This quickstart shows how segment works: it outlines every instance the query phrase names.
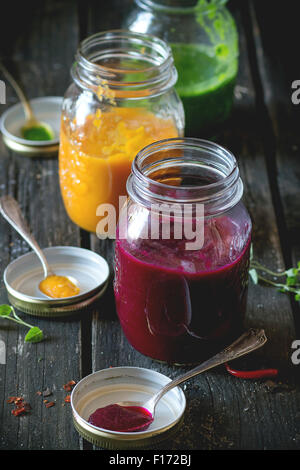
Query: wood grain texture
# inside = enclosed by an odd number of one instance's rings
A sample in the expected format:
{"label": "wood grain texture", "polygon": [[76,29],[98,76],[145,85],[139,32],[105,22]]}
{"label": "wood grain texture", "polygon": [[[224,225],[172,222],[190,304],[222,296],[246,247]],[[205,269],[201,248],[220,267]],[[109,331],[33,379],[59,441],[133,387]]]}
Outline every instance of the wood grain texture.
{"label": "wood grain texture", "polygon": [[[253,248],[255,258],[275,271],[284,268],[284,261],[282,251],[282,243],[277,224],[277,208],[274,204],[272,189],[272,182],[270,182],[265,144],[266,123],[257,102],[257,91],[254,84],[255,78],[250,53],[248,40],[251,26],[248,22],[249,14],[248,9],[244,7],[238,17],[240,37],[240,70],[236,92],[237,96],[234,111],[227,130],[219,138],[219,142],[230,148],[236,156],[244,184],[244,199],[251,216],[253,225]],[[290,358],[290,346],[295,334],[293,316],[289,297],[264,286],[254,286],[249,282],[249,298],[247,316],[247,325],[264,327],[269,337],[268,345],[258,355],[270,357],[275,364],[285,370],[291,365]]]}
{"label": "wood grain texture", "polygon": [[[134,350],[123,335],[116,313],[113,292],[113,269],[114,241],[101,241],[76,227],[67,217],[60,196],[57,172],[57,159],[27,159],[10,152],[0,141],[0,194],[13,194],[18,200],[35,236],[43,247],[51,245],[80,245],[98,252],[108,260],[111,268],[111,283],[105,295],[86,313],[64,320],[49,320],[20,315],[45,330],[46,340],[36,345],[24,343],[25,330],[1,319],[0,340],[4,341],[7,349],[6,364],[0,364],[0,449],[93,449],[91,445],[81,439],[72,426],[70,405],[62,406],[66,394],[62,387],[70,379],[78,380],[91,372],[111,366],[132,365],[154,369],[173,378],[186,369],[156,362]],[[234,0],[228,3],[237,20],[240,36],[240,68],[232,117],[213,139],[231,149],[237,158],[245,186],[245,201],[253,221],[253,242],[255,257],[275,270],[299,258],[299,192],[298,133],[296,125],[297,110],[291,106],[286,87],[296,69],[288,73],[289,60],[284,53],[291,37],[280,37],[286,45],[278,49],[278,55],[273,51],[274,29],[265,27],[265,11],[260,2]],[[270,340],[264,349],[236,363],[236,367],[280,367],[280,376],[277,382],[242,380],[229,376],[222,367],[191,380],[182,386],[187,398],[187,406],[184,423],[177,435],[154,448],[163,450],[220,449],[298,449],[300,445],[300,394],[297,367],[290,364],[291,343],[297,336],[294,321],[298,307],[287,296],[265,286],[254,286],[250,282],[246,326],[264,327]],[[21,5],[20,15],[6,36],[0,31],[2,57],[23,85],[28,96],[62,95],[70,82],[69,70],[79,40],[92,33],[120,27],[133,0],[113,0],[109,2],[60,0],[40,2],[31,0],[31,8]],[[30,250],[4,220],[0,219],[0,246],[1,274],[9,261]],[[19,419],[11,416],[11,406],[5,402],[9,395],[23,395],[32,405],[32,413]],[[53,391],[54,408],[46,409],[36,391],[48,388]],[[0,289],[0,303],[8,303],[2,279]],[[7,86],[8,106],[16,102],[13,91]],[[7,19],[13,15],[14,5],[7,5]]]}
{"label": "wood grain texture", "polygon": [[[79,380],[80,376],[81,348],[81,338],[80,319],[54,320],[38,318],[20,314],[28,322],[38,326],[44,331],[45,340],[37,345],[24,343],[26,329],[6,320],[1,320],[1,335],[4,329],[7,353],[6,365],[1,365],[1,436],[0,445],[1,449],[79,449],[80,438],[71,425],[71,411],[69,405],[63,406],[66,393],[62,386],[71,379]],[[6,64],[13,69],[29,97],[48,95],[62,95],[70,82],[69,70],[78,41],[77,10],[70,2],[33,2],[28,22],[19,35],[15,30],[9,45],[9,57]],[[5,148],[1,142],[1,194],[12,194],[18,201],[34,235],[42,247],[54,245],[78,245],[80,241],[78,229],[70,222],[66,214],[61,200],[58,182],[57,158],[48,159],[36,158],[32,159],[17,155]],[[1,275],[9,261],[29,251],[28,247],[3,219],[0,221],[1,233]],[[31,404],[32,410],[28,416],[16,418],[11,415],[11,405],[6,404],[6,398],[11,395],[23,396]],[[56,402],[54,407],[47,409],[36,392],[45,390],[47,387],[54,393],[48,399]],[[1,283],[1,302],[7,304],[7,296]],[[8,100],[10,105],[14,95],[8,86]]]}
{"label": "wood grain texture", "polygon": [[[269,129],[265,137],[265,145],[269,160],[270,171],[274,187],[275,203],[279,228],[282,234],[282,243],[285,262],[288,267],[296,264],[300,256],[300,202],[297,196],[300,186],[300,162],[299,158],[300,140],[298,129],[298,125],[300,117],[300,106],[293,103],[292,98],[293,89],[292,84],[299,75],[299,67],[292,50],[297,40],[297,18],[290,14],[289,9],[281,9],[277,4],[273,13],[273,22],[265,24],[266,7],[257,1],[252,3],[250,9],[253,28],[253,38],[257,64],[257,70],[260,82],[260,106],[269,119]],[[298,303],[292,302],[297,333],[300,334],[300,309]],[[281,28],[284,32],[282,41],[276,32]]]}

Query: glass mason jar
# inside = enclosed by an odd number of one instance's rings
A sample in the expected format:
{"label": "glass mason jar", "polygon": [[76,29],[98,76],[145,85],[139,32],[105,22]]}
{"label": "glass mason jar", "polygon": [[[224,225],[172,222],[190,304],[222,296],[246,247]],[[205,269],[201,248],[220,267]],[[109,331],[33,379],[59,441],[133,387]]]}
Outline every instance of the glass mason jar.
{"label": "glass mason jar", "polygon": [[73,80],[64,97],[62,112],[59,155],[59,174],[62,197],[69,217],[80,227],[91,232],[96,232],[99,219],[97,208],[102,204],[112,204],[117,210],[119,195],[126,195],[126,181],[130,172],[132,161],[140,149],[156,140],[183,135],[184,121],[184,113],[182,104],[174,88],[177,77],[171,50],[162,40],[149,36],[121,30],[116,30],[96,34],[84,40],[80,45],[71,72]]}
{"label": "glass mason jar", "polygon": [[115,272],[114,289],[118,316],[125,335],[135,349],[151,358],[175,364],[191,364],[202,360],[215,353],[236,338],[242,330],[246,303],[251,232],[251,220],[242,202],[243,186],[235,158],[231,152],[213,142],[189,138],[165,139],[150,145],[139,152],[133,163],[127,186],[129,197],[120,216],[115,249]]}
{"label": "glass mason jar", "polygon": [[135,0],[136,7],[126,19],[124,26],[130,30],[154,35],[163,39],[171,45],[175,63],[178,73],[178,80],[176,88],[183,102],[185,111],[186,121],[185,135],[193,137],[209,135],[229,116],[232,107],[234,87],[238,68],[238,35],[235,22],[225,5],[228,0]]}

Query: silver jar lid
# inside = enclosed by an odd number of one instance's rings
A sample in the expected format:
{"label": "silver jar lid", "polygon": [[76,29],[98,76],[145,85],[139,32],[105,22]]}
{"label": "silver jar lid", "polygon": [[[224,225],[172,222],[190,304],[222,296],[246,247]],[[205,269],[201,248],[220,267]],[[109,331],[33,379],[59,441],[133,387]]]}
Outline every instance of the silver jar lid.
{"label": "silver jar lid", "polygon": [[104,292],[108,284],[109,274],[109,267],[105,259],[96,253],[89,250],[77,247],[62,246],[46,247],[43,251],[54,273],[58,275],[69,276],[77,281],[81,292],[75,296],[66,298],[54,299],[48,297],[39,290],[39,284],[44,276],[42,266],[37,256],[33,251],[21,256],[9,264],[4,271],[4,281],[7,291],[9,302],[19,310],[32,315],[38,316],[51,317],[69,315],[82,309],[88,306],[100,297]]}
{"label": "silver jar lid", "polygon": [[29,140],[22,138],[20,131],[25,119],[23,105],[19,103],[8,108],[2,115],[0,121],[0,129],[2,133],[4,143],[12,150],[30,157],[45,155],[50,155],[58,152],[61,114],[61,110],[63,101],[63,97],[53,96],[47,96],[30,100],[30,104],[38,120],[50,125],[54,133],[54,137],[52,140],[40,141]]}
{"label": "silver jar lid", "polygon": [[111,367],[91,374],[82,379],[74,388],[71,395],[71,403],[74,425],[79,434],[87,440],[97,446],[110,449],[130,449],[147,448],[174,435],[180,429],[186,405],[185,395],[179,386],[166,393],[157,404],[154,419],[147,430],[138,432],[118,432],[96,427],[88,422],[89,416],[97,409],[115,403],[128,400],[145,402],[171,379],[161,373],[148,369],[136,367]]}

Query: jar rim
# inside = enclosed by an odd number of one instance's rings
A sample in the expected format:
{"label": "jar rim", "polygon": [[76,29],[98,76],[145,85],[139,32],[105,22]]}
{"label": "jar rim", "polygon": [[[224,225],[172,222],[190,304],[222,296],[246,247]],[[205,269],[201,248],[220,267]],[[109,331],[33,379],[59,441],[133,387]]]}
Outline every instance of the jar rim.
{"label": "jar rim", "polygon": [[[168,89],[173,87],[177,80],[177,72],[175,68],[171,48],[166,42],[161,39],[151,35],[133,32],[122,29],[115,29],[94,34],[84,39],[79,45],[75,57],[77,61],[73,64],[72,73],[73,80],[82,87],[95,88],[104,82],[111,90],[125,90],[138,91],[142,94],[143,90],[147,91],[146,96],[151,96],[164,92]],[[102,60],[107,61],[113,58],[126,60],[130,63],[136,64],[136,68],[128,68],[121,66],[96,63]],[[134,74],[134,80],[125,80],[130,74]]]}
{"label": "jar rim", "polygon": [[[237,162],[232,152],[217,143],[202,139],[196,138],[183,137],[166,139],[153,143],[145,147],[138,153],[133,162],[131,174],[127,181],[127,188],[128,194],[142,204],[151,205],[146,202],[177,202],[181,204],[190,203],[198,203],[209,204],[215,213],[226,210],[235,205],[241,199],[243,192],[243,185],[239,173]],[[146,159],[157,152],[170,150],[182,150],[195,151],[204,154],[220,157],[220,162],[215,164],[215,168],[219,168],[223,175],[220,179],[211,183],[196,185],[187,185],[173,186],[150,178],[151,166],[146,165]],[[195,162],[202,166],[204,161],[195,158]],[[222,158],[224,163],[222,171],[220,168]],[[154,162],[153,168],[157,168],[157,162]],[[176,161],[180,164],[180,156]],[[167,163],[167,159],[163,161]]]}
{"label": "jar rim", "polygon": [[163,5],[160,1],[154,0],[134,0],[138,5],[150,10],[153,9],[163,12],[167,12],[171,14],[187,14],[204,13],[208,13],[214,5],[216,8],[220,8],[226,4],[229,0],[204,0],[204,3],[198,0],[194,0],[192,5],[185,6],[181,5]]}

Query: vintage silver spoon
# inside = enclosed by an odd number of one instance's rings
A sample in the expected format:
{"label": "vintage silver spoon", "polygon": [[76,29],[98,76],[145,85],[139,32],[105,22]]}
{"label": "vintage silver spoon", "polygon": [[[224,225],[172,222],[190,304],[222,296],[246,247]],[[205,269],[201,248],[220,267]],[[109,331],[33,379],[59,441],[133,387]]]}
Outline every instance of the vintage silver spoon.
{"label": "vintage silver spoon", "polygon": [[[225,363],[249,353],[263,346],[267,340],[264,330],[251,329],[246,332],[229,346],[214,356],[182,375],[176,378],[167,384],[162,388],[153,396],[145,402],[126,401],[118,402],[117,405],[126,407],[131,406],[140,407],[149,411],[154,419],[155,409],[157,404],[162,397],[170,390],[185,381],[203,372]],[[149,422],[140,425],[136,430],[142,431],[149,426]]]}
{"label": "vintage silver spoon", "polygon": [[[56,276],[50,267],[44,254],[34,237],[31,233],[27,224],[23,217],[20,207],[18,203],[14,198],[9,195],[6,195],[0,198],[0,212],[2,215],[9,223],[22,237],[31,247],[35,252],[41,262],[43,268],[44,274],[44,279],[50,276]],[[69,276],[63,276],[68,278],[74,286],[78,286],[78,282],[73,277]]]}
{"label": "vintage silver spoon", "polygon": [[0,69],[3,73],[5,77],[14,89],[21,102],[22,103],[26,119],[23,125],[20,130],[21,134],[24,139],[33,140],[50,140],[54,139],[54,134],[53,130],[50,125],[37,119],[30,104],[23,91],[20,87],[16,81],[0,61]]}

